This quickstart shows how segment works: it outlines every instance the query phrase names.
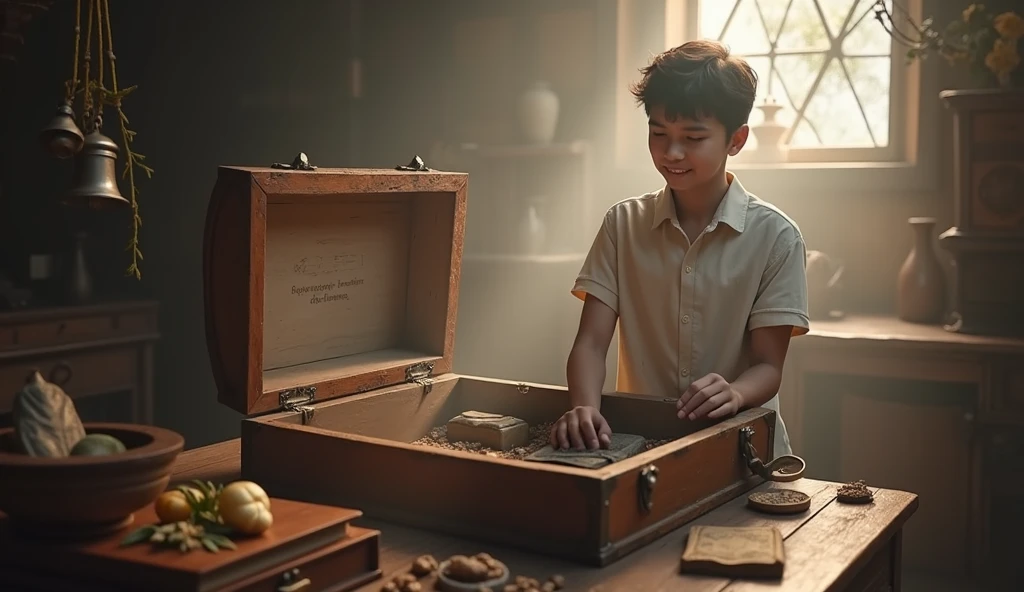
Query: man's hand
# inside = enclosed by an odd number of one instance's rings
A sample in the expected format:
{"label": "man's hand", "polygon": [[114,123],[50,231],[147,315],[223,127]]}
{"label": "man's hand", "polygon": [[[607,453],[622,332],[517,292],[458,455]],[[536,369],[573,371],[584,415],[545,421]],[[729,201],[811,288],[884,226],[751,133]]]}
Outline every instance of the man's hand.
{"label": "man's hand", "polygon": [[694,420],[706,417],[713,419],[735,415],[743,405],[743,398],[721,375],[711,373],[693,382],[679,399],[677,403],[678,415],[680,419],[687,418]]}
{"label": "man's hand", "polygon": [[550,443],[553,448],[565,450],[571,448],[578,450],[604,448],[608,448],[612,432],[610,426],[597,409],[589,406],[577,406],[561,416],[552,428],[550,435]]}

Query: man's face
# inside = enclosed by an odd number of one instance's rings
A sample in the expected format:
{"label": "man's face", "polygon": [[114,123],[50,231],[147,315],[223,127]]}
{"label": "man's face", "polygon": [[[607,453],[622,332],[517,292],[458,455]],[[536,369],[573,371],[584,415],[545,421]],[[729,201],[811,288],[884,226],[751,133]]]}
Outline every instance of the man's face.
{"label": "man's face", "polygon": [[654,106],[649,117],[649,147],[653,162],[672,190],[687,190],[706,183],[722,170],[728,156],[737,154],[746,140],[749,128],[745,125],[728,137],[724,125],[715,118],[692,119],[680,117],[668,121],[663,106]]}

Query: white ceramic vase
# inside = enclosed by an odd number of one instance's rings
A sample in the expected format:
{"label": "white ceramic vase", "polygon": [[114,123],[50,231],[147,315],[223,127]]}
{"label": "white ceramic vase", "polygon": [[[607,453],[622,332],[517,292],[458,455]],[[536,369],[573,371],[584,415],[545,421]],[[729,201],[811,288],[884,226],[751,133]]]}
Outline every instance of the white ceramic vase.
{"label": "white ceramic vase", "polygon": [[560,104],[558,96],[545,81],[537,81],[521,95],[519,103],[519,118],[524,139],[528,142],[536,144],[550,144],[554,138],[558,120]]}
{"label": "white ceramic vase", "polygon": [[784,107],[769,98],[762,104],[756,107],[762,111],[764,116],[762,125],[752,126],[751,130],[757,140],[757,149],[750,153],[758,162],[785,162],[788,158],[788,149],[781,141],[788,128],[776,121],[777,113]]}

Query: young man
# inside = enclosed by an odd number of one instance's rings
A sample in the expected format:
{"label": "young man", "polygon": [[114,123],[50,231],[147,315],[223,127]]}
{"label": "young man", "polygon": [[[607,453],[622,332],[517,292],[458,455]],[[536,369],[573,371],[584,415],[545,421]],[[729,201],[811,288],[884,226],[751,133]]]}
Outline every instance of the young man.
{"label": "young man", "polygon": [[[609,208],[571,293],[584,301],[578,333],[568,359],[567,378],[571,407],[551,429],[551,445],[557,448],[606,448],[613,429],[600,413],[607,350],[617,322],[619,327],[617,391],[677,398],[664,409],[686,422],[701,418],[721,419],[757,405],[779,411],[777,396],[790,337],[808,332],[804,243],[797,225],[778,209],[748,193],[726,168],[728,157],[738,154],[748,138],[747,120],[755,98],[757,76],[748,64],[714,41],[692,41],[657,56],[631,90],[649,117],[649,147],[653,162],[667,183],[661,190],[622,201]],[[792,453],[782,417],[778,417],[774,456]]]}

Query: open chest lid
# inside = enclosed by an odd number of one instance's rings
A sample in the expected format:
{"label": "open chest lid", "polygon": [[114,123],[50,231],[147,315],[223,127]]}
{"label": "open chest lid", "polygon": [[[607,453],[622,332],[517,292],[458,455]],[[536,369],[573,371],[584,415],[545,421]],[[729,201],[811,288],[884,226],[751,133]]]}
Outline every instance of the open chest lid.
{"label": "open chest lid", "polygon": [[378,169],[337,169],[297,170],[222,166],[208,205],[204,242],[203,269],[206,339],[220,403],[247,415],[260,414],[406,382],[420,382],[429,376],[451,372],[466,209],[467,173]]}

